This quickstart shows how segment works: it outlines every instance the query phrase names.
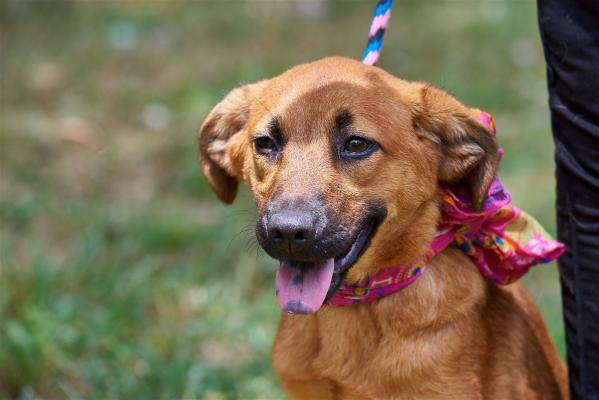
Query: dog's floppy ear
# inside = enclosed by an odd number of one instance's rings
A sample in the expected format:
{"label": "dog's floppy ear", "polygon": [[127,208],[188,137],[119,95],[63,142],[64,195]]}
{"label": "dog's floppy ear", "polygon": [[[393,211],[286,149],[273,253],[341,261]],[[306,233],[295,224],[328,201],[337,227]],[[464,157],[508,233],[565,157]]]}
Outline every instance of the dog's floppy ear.
{"label": "dog's floppy ear", "polygon": [[439,180],[452,184],[463,181],[470,186],[474,206],[479,210],[483,203],[490,185],[497,171],[499,162],[499,148],[492,133],[479,121],[474,112],[463,105],[450,95],[443,91],[425,84],[420,91],[420,96],[413,108],[413,123],[418,134],[435,142],[439,145],[442,155],[439,170]]}
{"label": "dog's floppy ear", "polygon": [[243,153],[241,143],[243,138],[241,134],[245,130],[248,119],[251,104],[263,82],[241,86],[231,91],[209,114],[199,128],[199,158],[202,169],[211,187],[222,201],[226,203],[232,203],[236,196],[243,162]]}

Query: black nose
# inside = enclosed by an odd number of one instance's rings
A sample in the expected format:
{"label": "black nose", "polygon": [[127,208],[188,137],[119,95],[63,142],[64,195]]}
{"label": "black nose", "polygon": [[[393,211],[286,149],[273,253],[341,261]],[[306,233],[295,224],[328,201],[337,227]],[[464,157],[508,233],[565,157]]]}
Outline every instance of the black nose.
{"label": "black nose", "polygon": [[305,199],[297,198],[287,199],[278,197],[271,200],[262,212],[256,230],[258,240],[263,249],[272,257],[281,260],[301,262],[313,262],[324,258],[322,247],[325,223],[328,219],[325,214],[325,208],[320,201],[313,199]]}
{"label": "black nose", "polygon": [[315,237],[315,217],[309,212],[297,210],[281,210],[270,216],[267,226],[267,235],[270,240],[277,251],[290,257],[301,254],[302,250],[312,245]]}

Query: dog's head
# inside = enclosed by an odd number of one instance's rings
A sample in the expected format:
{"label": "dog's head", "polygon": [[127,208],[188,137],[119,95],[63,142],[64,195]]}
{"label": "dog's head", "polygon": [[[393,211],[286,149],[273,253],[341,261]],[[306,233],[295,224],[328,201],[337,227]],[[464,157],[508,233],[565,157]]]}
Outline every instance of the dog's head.
{"label": "dog's head", "polygon": [[201,165],[210,185],[224,203],[234,201],[239,180],[245,182],[253,193],[259,213],[256,231],[259,242],[267,253],[281,262],[277,277],[278,300],[284,310],[295,312],[311,312],[317,310],[345,279],[352,282],[374,273],[381,268],[410,262],[426,251],[434,235],[439,218],[438,195],[439,182],[469,184],[476,207],[481,205],[498,166],[498,148],[493,137],[469,110],[446,93],[427,84],[405,82],[381,70],[349,59],[335,57],[297,66],[275,78],[235,89],[213,109],[200,128],[199,145]]}

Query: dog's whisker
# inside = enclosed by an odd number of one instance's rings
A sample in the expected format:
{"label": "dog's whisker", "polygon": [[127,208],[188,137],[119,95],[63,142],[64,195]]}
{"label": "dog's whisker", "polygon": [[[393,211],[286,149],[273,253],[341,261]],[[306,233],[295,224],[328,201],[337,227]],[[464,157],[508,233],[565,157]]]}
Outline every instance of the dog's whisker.
{"label": "dog's whisker", "polygon": [[234,234],[230,240],[225,248],[227,251],[230,250],[232,243],[238,238],[243,235],[244,236],[248,237],[250,240],[253,235],[249,234],[254,231],[254,225],[252,224],[248,224],[240,229],[237,233]]}

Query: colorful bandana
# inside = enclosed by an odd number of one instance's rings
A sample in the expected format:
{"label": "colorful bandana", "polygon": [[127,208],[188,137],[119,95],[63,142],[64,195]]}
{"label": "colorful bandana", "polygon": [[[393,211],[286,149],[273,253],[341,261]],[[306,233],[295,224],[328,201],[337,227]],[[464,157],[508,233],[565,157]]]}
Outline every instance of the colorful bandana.
{"label": "colorful bandana", "polygon": [[[512,204],[510,195],[506,192],[499,179],[495,177],[488,191],[487,196],[480,211],[476,211],[471,201],[469,192],[465,186],[441,186],[441,210],[442,214],[437,233],[427,253],[411,264],[382,269],[373,276],[352,284],[343,284],[327,303],[336,306],[344,306],[368,302],[391,294],[409,285],[421,275],[433,257],[450,245],[455,245],[470,257],[483,276],[498,284],[508,284],[514,282],[527,272],[531,266],[549,262],[558,258],[565,250],[563,244],[551,238],[535,219]],[[474,111],[495,136],[495,125],[491,115],[476,109]],[[504,152],[500,148],[500,155]]]}

